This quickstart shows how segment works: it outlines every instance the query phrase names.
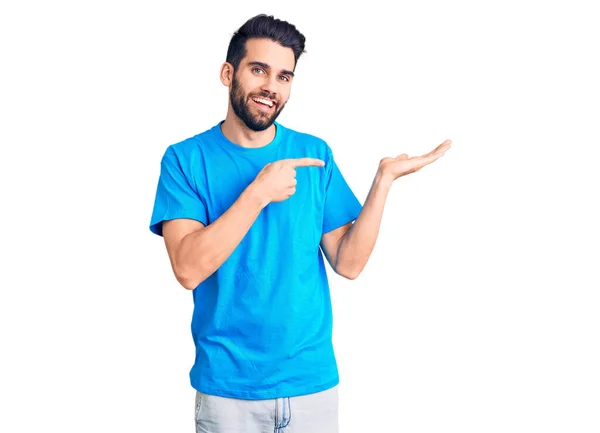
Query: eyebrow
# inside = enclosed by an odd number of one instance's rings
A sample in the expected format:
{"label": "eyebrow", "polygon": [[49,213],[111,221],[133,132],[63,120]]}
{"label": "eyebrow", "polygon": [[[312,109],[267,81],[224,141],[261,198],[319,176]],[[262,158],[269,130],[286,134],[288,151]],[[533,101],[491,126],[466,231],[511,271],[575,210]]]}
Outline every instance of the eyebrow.
{"label": "eyebrow", "polygon": [[[253,61],[248,63],[248,65],[253,66],[259,66],[265,69],[269,70],[271,69],[270,65],[267,64],[262,62],[257,61]],[[280,73],[285,75],[289,75],[294,78],[294,72],[288,70],[282,69]]]}

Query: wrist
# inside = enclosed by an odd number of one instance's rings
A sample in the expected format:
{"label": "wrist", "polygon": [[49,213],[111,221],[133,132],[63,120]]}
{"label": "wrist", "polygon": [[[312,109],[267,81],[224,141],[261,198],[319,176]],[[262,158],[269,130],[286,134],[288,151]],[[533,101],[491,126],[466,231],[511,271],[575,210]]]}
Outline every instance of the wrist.
{"label": "wrist", "polygon": [[252,200],[259,205],[261,209],[267,206],[271,202],[270,198],[266,195],[260,185],[253,181],[245,190],[245,194]]}
{"label": "wrist", "polygon": [[391,188],[392,185],[394,180],[391,176],[385,173],[380,170],[378,170],[375,176],[374,183],[376,185],[383,188],[387,189]]}

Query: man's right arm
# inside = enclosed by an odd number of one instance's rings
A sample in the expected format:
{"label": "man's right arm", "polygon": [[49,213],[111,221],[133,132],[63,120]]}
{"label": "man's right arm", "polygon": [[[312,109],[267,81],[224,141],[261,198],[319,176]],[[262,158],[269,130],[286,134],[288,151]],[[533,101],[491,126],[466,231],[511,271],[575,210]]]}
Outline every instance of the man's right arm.
{"label": "man's right arm", "polygon": [[187,289],[192,290],[217,270],[227,259],[241,242],[264,207],[270,203],[286,200],[296,192],[296,168],[312,166],[323,167],[324,161],[312,158],[297,158],[276,161],[268,164],[260,171],[255,179],[242,193],[229,209],[207,227],[197,220],[179,218],[163,222],[162,231],[173,271],[180,284]]}
{"label": "man's right arm", "polygon": [[263,194],[259,194],[255,184],[250,184],[228,210],[212,223],[207,226],[198,221],[190,219],[175,219],[163,222],[163,235],[173,271],[179,283],[188,290],[193,290],[203,281],[211,275],[225,262],[242,240],[268,201]]}

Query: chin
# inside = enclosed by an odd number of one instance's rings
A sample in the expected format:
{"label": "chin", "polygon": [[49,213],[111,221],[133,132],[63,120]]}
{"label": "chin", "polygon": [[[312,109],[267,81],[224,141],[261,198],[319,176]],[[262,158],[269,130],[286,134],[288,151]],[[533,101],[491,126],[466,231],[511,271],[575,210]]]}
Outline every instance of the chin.
{"label": "chin", "polygon": [[258,119],[255,117],[251,123],[249,124],[245,121],[246,126],[250,129],[257,132],[263,131],[267,129],[274,124],[276,116],[275,114],[274,116],[265,121],[265,120],[262,116]]}
{"label": "chin", "polygon": [[274,122],[271,122],[267,124],[256,124],[256,123],[248,125],[246,122],[246,125],[247,127],[252,130],[256,132],[264,131],[265,130],[269,128],[273,123]]}

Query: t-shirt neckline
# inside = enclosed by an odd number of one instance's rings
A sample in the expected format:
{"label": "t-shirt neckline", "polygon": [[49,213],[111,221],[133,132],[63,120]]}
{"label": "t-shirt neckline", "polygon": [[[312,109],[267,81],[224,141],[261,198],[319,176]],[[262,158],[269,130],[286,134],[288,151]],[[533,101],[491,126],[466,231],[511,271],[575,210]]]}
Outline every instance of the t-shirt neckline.
{"label": "t-shirt neckline", "polygon": [[283,128],[279,123],[275,121],[274,124],[276,128],[275,136],[271,142],[263,146],[254,148],[250,147],[244,147],[229,140],[223,133],[221,129],[221,126],[225,120],[223,120],[213,127],[213,133],[220,143],[228,149],[239,152],[249,154],[261,154],[270,152],[276,148],[281,140],[283,133]]}

